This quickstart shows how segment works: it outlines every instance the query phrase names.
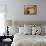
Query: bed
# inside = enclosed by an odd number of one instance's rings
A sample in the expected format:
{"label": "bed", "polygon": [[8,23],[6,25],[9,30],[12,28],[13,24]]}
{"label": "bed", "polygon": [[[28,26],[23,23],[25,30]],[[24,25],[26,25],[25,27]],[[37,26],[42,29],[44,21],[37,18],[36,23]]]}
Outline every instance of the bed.
{"label": "bed", "polygon": [[[35,28],[33,27],[33,34],[31,35],[30,32],[32,32],[31,29],[32,29],[31,25],[27,25],[26,26],[24,25],[24,29],[26,29],[26,30],[23,30],[23,27],[20,27],[20,30],[19,33],[16,34],[14,35],[13,41],[12,43],[11,46],[46,46],[46,35],[39,35],[42,32],[40,31],[41,30],[39,26],[37,26],[37,28],[36,27]],[[23,24],[20,24],[20,26]],[[36,30],[36,29],[38,29]],[[23,23],[24,24],[24,23]],[[36,32],[37,31],[37,32]],[[36,34],[35,34],[36,33]]]}
{"label": "bed", "polygon": [[14,42],[10,45],[13,46],[46,46],[46,36],[34,35],[23,35],[22,33],[22,35],[18,33],[18,34],[15,35],[13,41]]}

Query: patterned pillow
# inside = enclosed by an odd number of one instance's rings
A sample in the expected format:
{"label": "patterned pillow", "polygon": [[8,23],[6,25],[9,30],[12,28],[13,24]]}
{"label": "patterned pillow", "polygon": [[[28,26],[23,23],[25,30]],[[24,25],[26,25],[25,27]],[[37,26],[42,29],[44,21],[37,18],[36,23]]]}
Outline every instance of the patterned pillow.
{"label": "patterned pillow", "polygon": [[40,35],[41,33],[41,28],[38,26],[34,27],[32,27],[32,35]]}

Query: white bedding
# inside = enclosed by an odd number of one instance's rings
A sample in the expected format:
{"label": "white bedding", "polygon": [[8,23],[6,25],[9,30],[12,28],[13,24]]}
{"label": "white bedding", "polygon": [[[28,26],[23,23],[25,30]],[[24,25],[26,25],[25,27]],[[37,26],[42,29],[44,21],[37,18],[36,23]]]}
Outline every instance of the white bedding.
{"label": "white bedding", "polygon": [[13,41],[11,45],[12,46],[46,46],[46,36],[34,35],[28,35],[16,34],[14,37]]}

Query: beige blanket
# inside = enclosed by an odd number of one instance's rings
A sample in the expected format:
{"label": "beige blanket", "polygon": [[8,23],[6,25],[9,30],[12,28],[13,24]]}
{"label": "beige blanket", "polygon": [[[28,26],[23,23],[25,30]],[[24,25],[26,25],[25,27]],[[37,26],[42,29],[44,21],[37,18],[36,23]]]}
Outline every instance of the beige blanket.
{"label": "beige blanket", "polygon": [[14,39],[13,40],[13,44],[12,42],[11,46],[46,46],[46,36],[44,37],[45,36],[33,35],[17,35],[19,34],[15,35]]}
{"label": "beige blanket", "polygon": [[44,42],[38,41],[40,42],[33,42],[35,43],[31,42],[19,42],[15,45],[18,46],[46,46],[46,43]]}

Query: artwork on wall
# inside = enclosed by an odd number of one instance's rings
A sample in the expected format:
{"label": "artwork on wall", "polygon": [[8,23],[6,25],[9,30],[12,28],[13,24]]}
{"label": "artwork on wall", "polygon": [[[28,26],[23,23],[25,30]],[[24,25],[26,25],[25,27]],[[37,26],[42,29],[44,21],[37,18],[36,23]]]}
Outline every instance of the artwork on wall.
{"label": "artwork on wall", "polygon": [[37,13],[37,5],[24,5],[24,14],[27,15],[36,15]]}

